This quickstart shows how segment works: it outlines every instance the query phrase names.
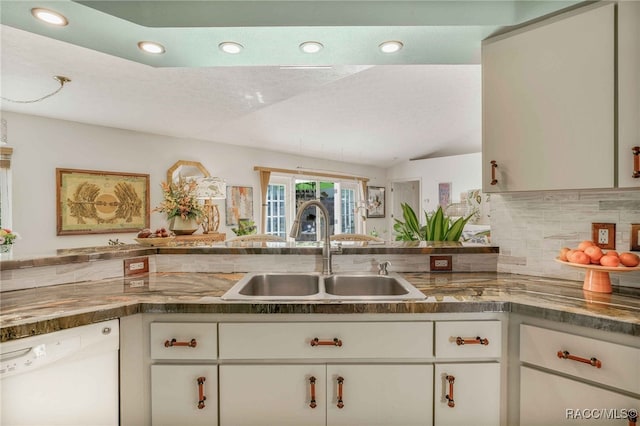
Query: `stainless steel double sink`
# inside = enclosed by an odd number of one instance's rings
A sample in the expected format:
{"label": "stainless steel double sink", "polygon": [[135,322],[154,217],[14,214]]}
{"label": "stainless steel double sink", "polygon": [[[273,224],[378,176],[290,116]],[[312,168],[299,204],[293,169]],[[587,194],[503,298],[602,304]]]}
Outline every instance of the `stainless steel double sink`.
{"label": "stainless steel double sink", "polygon": [[426,296],[406,280],[396,273],[390,273],[386,275],[380,275],[368,273],[339,273],[326,276],[316,273],[249,273],[222,296],[223,300],[313,300],[317,301],[364,300],[423,300]]}

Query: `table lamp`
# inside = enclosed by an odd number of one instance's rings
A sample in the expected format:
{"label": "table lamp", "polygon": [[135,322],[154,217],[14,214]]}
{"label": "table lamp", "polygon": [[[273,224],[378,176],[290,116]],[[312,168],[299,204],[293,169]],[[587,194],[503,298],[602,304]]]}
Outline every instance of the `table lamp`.
{"label": "table lamp", "polygon": [[205,217],[202,225],[204,234],[215,233],[218,231],[220,220],[220,216],[218,206],[212,202],[214,200],[226,198],[226,186],[225,182],[222,178],[214,177],[203,177],[197,179],[197,198],[203,200],[204,200],[204,209]]}

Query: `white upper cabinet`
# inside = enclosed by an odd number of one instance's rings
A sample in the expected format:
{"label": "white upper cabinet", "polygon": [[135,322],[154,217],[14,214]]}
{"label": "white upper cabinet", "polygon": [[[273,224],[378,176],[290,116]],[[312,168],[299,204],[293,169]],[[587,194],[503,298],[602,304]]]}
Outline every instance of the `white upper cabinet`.
{"label": "white upper cabinet", "polygon": [[640,1],[621,1],[618,5],[618,103],[618,138],[619,148],[618,153],[619,187],[640,187]]}
{"label": "white upper cabinet", "polygon": [[[568,189],[611,188],[616,187],[616,132],[615,3],[598,3],[563,14],[484,41],[482,53],[483,79],[483,191],[488,192]],[[637,100],[637,74],[635,78]]]}

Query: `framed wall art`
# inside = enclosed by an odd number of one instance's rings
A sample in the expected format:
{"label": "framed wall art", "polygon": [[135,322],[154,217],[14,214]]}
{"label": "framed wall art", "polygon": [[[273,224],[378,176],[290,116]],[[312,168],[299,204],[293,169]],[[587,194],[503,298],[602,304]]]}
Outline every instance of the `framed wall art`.
{"label": "framed wall art", "polygon": [[376,186],[367,186],[367,218],[385,218],[385,188]]}
{"label": "framed wall art", "polygon": [[149,227],[150,219],[149,174],[141,174],[56,168],[56,199],[57,235],[67,235],[136,232],[141,229]]}
{"label": "framed wall art", "polygon": [[226,198],[225,202],[226,224],[227,226],[238,225],[238,219],[246,219],[253,220],[253,188],[248,186],[227,186]]}
{"label": "framed wall art", "polygon": [[444,209],[451,204],[451,191],[452,183],[438,183],[438,189],[439,205]]}

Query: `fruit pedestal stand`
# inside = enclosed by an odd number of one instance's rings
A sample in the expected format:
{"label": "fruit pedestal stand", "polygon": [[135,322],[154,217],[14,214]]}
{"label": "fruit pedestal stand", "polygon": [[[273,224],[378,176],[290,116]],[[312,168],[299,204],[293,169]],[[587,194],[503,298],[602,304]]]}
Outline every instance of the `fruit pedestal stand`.
{"label": "fruit pedestal stand", "polygon": [[602,293],[612,293],[611,282],[609,272],[623,272],[640,271],[640,266],[634,267],[624,267],[626,266],[611,267],[596,265],[592,265],[573,263],[556,258],[555,261],[559,263],[578,268],[586,269],[585,274],[583,289],[588,291]]}

